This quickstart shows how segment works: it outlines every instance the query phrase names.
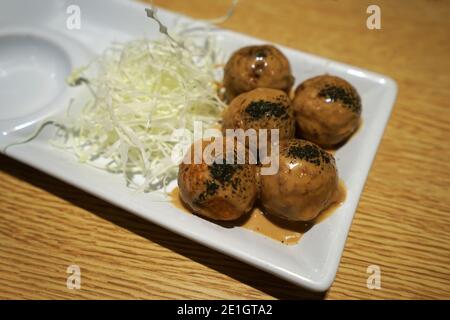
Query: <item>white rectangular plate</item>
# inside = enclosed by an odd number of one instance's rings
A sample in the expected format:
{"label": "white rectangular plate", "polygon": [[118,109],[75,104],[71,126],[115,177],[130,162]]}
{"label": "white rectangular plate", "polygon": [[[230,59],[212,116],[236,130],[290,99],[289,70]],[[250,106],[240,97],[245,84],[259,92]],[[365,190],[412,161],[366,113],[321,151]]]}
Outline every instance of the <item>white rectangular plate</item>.
{"label": "white rectangular plate", "polygon": [[[347,188],[347,198],[344,204],[330,217],[308,231],[297,245],[287,246],[242,228],[225,228],[193,215],[187,215],[167,202],[160,195],[137,193],[125,186],[121,176],[107,173],[79,163],[73,155],[49,145],[48,138],[51,133],[47,129],[35,139],[25,144],[8,148],[7,155],[78,187],[152,222],[304,287],[318,291],[323,291],[329,288],[335,276],[360,195],[395,100],[397,90],[396,83],[388,77],[284,47],[277,46],[289,57],[297,84],[312,76],[328,73],[342,77],[354,85],[362,97],[363,113],[363,126],[349,142],[337,151],[336,156],[339,173]],[[0,71],[15,72],[11,55],[21,59],[14,51],[23,52],[23,34],[33,38],[33,42],[48,41],[53,45],[35,48],[45,51],[44,56],[53,55],[64,62],[54,65],[47,61],[55,73],[62,72],[65,77],[70,69],[85,64],[96,54],[100,53],[113,41],[123,41],[145,37],[154,38],[159,36],[155,23],[146,18],[143,3],[114,0],[57,1],[53,0],[39,1],[11,0],[0,2],[0,49],[7,46],[11,56],[0,55]],[[65,111],[70,98],[76,96],[77,89],[44,85],[52,81],[43,81],[43,92],[51,98],[41,106],[23,104],[18,108],[9,109],[5,102],[0,100],[0,147],[22,138],[33,130],[35,122]],[[265,41],[222,29],[218,32],[219,44],[228,54],[240,47]],[[67,7],[76,4],[81,10],[81,29],[72,30],[67,29]],[[158,16],[170,28],[177,19],[190,19],[161,9]],[[32,85],[23,83],[24,96],[33,93]],[[45,70],[31,70],[38,72],[38,76],[45,77]]]}

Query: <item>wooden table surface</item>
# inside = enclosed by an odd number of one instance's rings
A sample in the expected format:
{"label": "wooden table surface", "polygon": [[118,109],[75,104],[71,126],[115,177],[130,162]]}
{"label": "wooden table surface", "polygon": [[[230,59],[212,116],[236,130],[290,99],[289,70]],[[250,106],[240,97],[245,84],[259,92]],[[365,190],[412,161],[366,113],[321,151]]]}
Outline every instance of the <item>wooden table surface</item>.
{"label": "wooden table surface", "polygon": [[[324,293],[312,293],[163,229],[77,189],[8,158],[0,156],[0,298],[52,299],[57,298],[117,299],[122,298],[191,298],[250,299],[294,298],[359,299],[450,298],[450,60],[450,1],[349,1],[241,0],[234,16],[225,23],[225,27],[301,50],[389,75],[399,83],[399,95],[356,213],[336,279],[330,290]],[[157,5],[198,18],[213,18],[225,12],[230,1],[186,0],[159,0]],[[382,30],[366,29],[366,9],[369,4],[377,4],[381,7]],[[81,266],[81,290],[66,289],[67,267],[73,264]],[[378,265],[381,269],[381,290],[369,290],[366,285],[368,265]]]}

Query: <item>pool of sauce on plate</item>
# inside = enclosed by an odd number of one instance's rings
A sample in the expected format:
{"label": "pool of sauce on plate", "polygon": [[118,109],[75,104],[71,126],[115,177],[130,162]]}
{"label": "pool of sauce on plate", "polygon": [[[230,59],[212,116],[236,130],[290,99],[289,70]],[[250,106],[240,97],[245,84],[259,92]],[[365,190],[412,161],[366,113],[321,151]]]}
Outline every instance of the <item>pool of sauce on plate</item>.
{"label": "pool of sauce on plate", "polygon": [[188,207],[181,199],[179,193],[179,189],[180,188],[176,187],[169,193],[170,201],[175,207],[176,207],[184,211],[187,211],[188,213],[192,213]]}
{"label": "pool of sauce on plate", "polygon": [[[239,226],[260,234],[287,245],[292,245],[298,243],[303,235],[305,233],[315,225],[322,222],[332,215],[339,206],[345,201],[346,195],[346,189],[342,181],[340,181],[337,191],[334,197],[333,202],[329,207],[321,212],[314,220],[307,222],[294,222],[267,215],[266,215],[256,206],[249,214],[242,218],[232,222],[218,222],[209,220],[225,227],[230,227]],[[178,186],[169,193],[172,205],[188,213],[192,213],[190,209],[180,199]]]}

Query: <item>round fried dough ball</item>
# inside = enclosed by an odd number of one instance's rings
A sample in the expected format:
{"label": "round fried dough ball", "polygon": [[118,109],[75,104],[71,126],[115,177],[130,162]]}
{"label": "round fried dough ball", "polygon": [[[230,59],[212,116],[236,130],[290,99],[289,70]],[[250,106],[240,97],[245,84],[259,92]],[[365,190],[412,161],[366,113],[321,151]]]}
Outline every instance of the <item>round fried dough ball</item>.
{"label": "round fried dough ball", "polygon": [[[225,134],[226,129],[255,129],[256,133],[261,129],[279,129],[279,139],[281,140],[294,137],[295,131],[295,121],[290,99],[285,92],[279,90],[266,88],[258,88],[242,94],[236,97],[227,108],[223,115],[223,129]],[[270,136],[270,131],[267,135]]]}
{"label": "round fried dough ball", "polygon": [[285,219],[293,221],[308,221],[313,219],[318,216],[320,212],[328,207],[333,201],[338,188],[338,175],[333,156],[316,145],[308,141],[299,139],[292,139],[281,142],[279,152],[279,172],[273,175],[259,175],[260,191],[260,201],[264,212]]}
{"label": "round fried dough ball", "polygon": [[359,126],[361,113],[361,99],[355,88],[345,80],[338,77],[327,75],[322,75],[307,80],[298,86],[295,92],[295,96],[292,103],[297,124],[302,138],[309,140],[325,148],[333,147],[343,142],[351,136]]}
{"label": "round fried dough ball", "polygon": [[282,52],[272,45],[257,45],[244,47],[233,53],[226,65],[224,71],[224,85],[226,89],[226,95],[229,101],[238,95],[256,88],[270,88],[282,90],[288,94],[294,82],[289,62]]}
{"label": "round fried dough ball", "polygon": [[[237,147],[233,149],[234,154],[227,158],[235,160],[234,164],[227,162],[226,149],[226,145],[230,143],[231,139],[218,138],[214,138],[210,141],[204,140],[198,142],[198,154],[200,163],[196,164],[194,161],[195,156],[195,143],[191,146],[190,153],[187,154],[179,167],[178,184],[182,201],[190,207],[195,213],[213,220],[222,220],[224,221],[237,219],[252,209],[254,203],[257,195],[257,191],[255,173],[255,165],[247,164],[247,162],[238,165],[237,160],[240,155],[236,155]],[[213,144],[221,141],[223,146],[222,152],[214,152],[213,148]],[[213,151],[207,152],[213,157],[203,159],[202,155],[207,147]],[[236,147],[237,141],[234,142]],[[218,148],[215,150],[222,150]]]}

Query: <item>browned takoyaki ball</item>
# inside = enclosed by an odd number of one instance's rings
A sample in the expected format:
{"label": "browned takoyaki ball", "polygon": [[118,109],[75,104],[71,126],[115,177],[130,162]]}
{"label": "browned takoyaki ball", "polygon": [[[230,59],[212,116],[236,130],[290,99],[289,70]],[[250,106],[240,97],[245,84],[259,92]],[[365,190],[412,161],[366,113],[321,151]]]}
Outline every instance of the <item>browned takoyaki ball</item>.
{"label": "browned takoyaki ball", "polygon": [[259,45],[257,46],[250,46],[244,47],[233,53],[226,65],[224,71],[224,85],[226,89],[226,95],[229,102],[238,95],[256,88],[270,88],[282,90],[288,94],[294,82],[289,62],[282,52],[272,45]]}
{"label": "browned takoyaki ball", "polygon": [[293,221],[308,221],[317,217],[320,212],[328,207],[333,201],[338,188],[338,175],[333,156],[316,145],[308,141],[299,139],[292,139],[281,142],[279,152],[279,172],[273,175],[259,175],[260,191],[260,201],[264,212],[285,219]]}
{"label": "browned takoyaki ball", "polygon": [[[223,130],[225,134],[226,129],[234,129],[238,128],[246,130],[249,129],[255,129],[257,133],[259,129],[279,129],[279,139],[281,140],[294,137],[295,131],[295,121],[290,99],[285,92],[279,90],[266,88],[258,88],[251,91],[241,94],[234,99],[224,112],[223,117]],[[268,131],[268,136],[271,134]]]}
{"label": "browned takoyaki ball", "polygon": [[[248,161],[243,164],[237,164],[236,147],[234,153],[229,159],[234,157],[235,163],[231,164],[226,161],[226,145],[230,143],[230,139],[219,138],[215,138],[210,141],[203,140],[198,142],[199,157],[201,163],[197,164],[194,163],[195,142],[191,148],[191,153],[186,155],[184,162],[191,162],[189,163],[181,163],[179,167],[178,182],[181,199],[196,213],[202,216],[215,220],[233,220],[237,219],[252,209],[257,195],[257,191],[255,173],[255,165],[248,164]],[[214,150],[212,143],[219,141],[221,139],[223,143],[223,152],[210,152],[213,156],[209,161],[202,157],[202,154],[205,149]],[[223,156],[223,163],[218,159]],[[238,141],[234,141],[236,146]]]}
{"label": "browned takoyaki ball", "polygon": [[345,80],[338,77],[327,75],[322,75],[307,80],[298,86],[295,92],[295,96],[292,104],[294,109],[296,121],[300,131],[302,138],[309,140],[323,147],[332,147],[341,143],[350,137],[359,126],[361,113],[361,100],[359,95],[355,88]]}

